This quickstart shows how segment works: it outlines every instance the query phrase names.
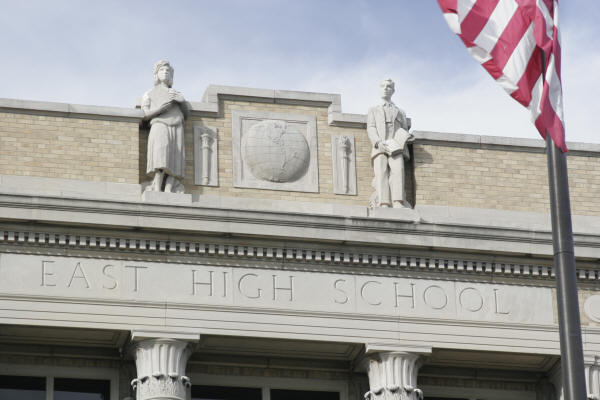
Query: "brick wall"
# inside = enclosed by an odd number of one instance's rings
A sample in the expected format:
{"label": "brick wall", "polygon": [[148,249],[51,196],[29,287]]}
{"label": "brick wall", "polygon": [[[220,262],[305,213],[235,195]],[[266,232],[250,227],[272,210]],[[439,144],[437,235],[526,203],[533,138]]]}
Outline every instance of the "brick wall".
{"label": "brick wall", "polygon": [[138,183],[138,157],[139,151],[137,122],[122,122],[93,119],[0,112],[0,174],[35,176],[58,178],[125,183]]}
{"label": "brick wall", "polygon": [[[454,206],[540,212],[549,212],[549,194],[547,173],[546,154],[538,151],[521,151],[504,148],[474,148],[456,143],[445,145],[419,144],[414,145],[415,162],[416,200],[417,204]],[[569,153],[568,162],[571,200],[573,213],[580,215],[600,215],[600,204],[597,200],[600,196],[600,155],[581,153],[577,154]]]}

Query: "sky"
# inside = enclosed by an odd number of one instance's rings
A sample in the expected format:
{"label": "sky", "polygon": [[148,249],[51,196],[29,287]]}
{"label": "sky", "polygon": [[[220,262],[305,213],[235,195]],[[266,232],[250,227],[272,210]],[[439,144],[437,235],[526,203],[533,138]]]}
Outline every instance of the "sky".
{"label": "sky", "polygon": [[[200,101],[208,84],[342,94],[342,112],[366,114],[368,107],[378,103],[379,81],[389,77],[397,83],[393,100],[412,118],[414,130],[532,138],[541,138],[530,121],[528,111],[507,95],[471,57],[457,37],[448,29],[436,0],[103,0],[0,0],[0,41],[2,52],[0,97],[81,104],[132,107],[136,99],[152,86],[152,67],[158,59],[168,59],[175,69],[174,86],[189,101]],[[563,56],[563,84],[567,141],[600,143],[600,132],[594,115],[600,108],[597,94],[600,88],[600,2],[596,0],[561,0],[560,10]]]}

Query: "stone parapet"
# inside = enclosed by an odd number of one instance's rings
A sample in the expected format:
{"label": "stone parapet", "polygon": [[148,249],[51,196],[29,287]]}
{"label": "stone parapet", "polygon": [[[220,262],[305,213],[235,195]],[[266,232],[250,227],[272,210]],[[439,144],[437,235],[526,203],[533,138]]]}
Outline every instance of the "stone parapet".
{"label": "stone parapet", "polygon": [[[335,206],[368,206],[373,192],[373,171],[370,154],[371,144],[367,136],[365,114],[343,114],[340,96],[336,94],[287,91],[220,86],[209,86],[201,102],[191,102],[191,115],[185,126],[186,160],[184,184],[189,195],[315,203],[328,203]],[[145,175],[148,131],[142,121],[142,110],[5,99],[0,100],[0,175],[31,176],[78,180],[144,184],[151,179]],[[405,177],[408,202],[415,206],[444,206],[548,213],[549,207],[544,142],[536,138],[527,139],[419,131],[414,131],[415,141],[411,148],[411,159],[406,165]],[[286,190],[274,190],[268,187],[239,187],[235,182],[236,157],[234,153],[233,114],[240,113],[298,114],[316,121],[316,152],[311,153],[312,173],[318,176],[318,182],[307,192],[302,185]],[[569,142],[569,173],[572,210],[575,215],[600,216],[600,206],[596,200],[600,195],[600,145]],[[337,187],[341,178],[335,174],[341,167],[331,158],[335,151],[332,138],[342,136],[353,143],[351,172],[352,190]],[[202,127],[210,127],[215,134],[213,146],[210,163],[199,164],[201,149],[195,149],[194,134]]]}

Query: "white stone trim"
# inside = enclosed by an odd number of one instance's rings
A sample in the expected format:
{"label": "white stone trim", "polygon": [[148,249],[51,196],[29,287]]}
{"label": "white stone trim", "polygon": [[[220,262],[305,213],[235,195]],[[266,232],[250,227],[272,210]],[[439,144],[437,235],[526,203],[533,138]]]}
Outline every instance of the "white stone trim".
{"label": "white stone trim", "polygon": [[138,109],[89,105],[82,105],[66,103],[24,100],[5,98],[0,98],[0,111],[8,111],[6,112],[20,111],[54,113],[67,117],[78,117],[82,116],[89,117],[107,117],[108,119],[117,118],[123,118],[141,122],[144,113]]}
{"label": "white stone trim", "polygon": [[[523,138],[468,134],[463,134],[444,132],[420,131],[413,131],[417,143],[435,144],[445,146],[471,147],[480,148],[504,148],[510,151],[523,151],[545,153],[545,142],[541,137],[533,138]],[[574,152],[581,153],[600,153],[600,144],[577,142],[566,142],[570,153]]]}
{"label": "white stone trim", "polygon": [[[400,250],[396,253],[336,251],[305,247],[260,246],[252,244],[219,243],[215,241],[190,241],[171,239],[128,238],[115,236],[71,234],[62,232],[17,230],[0,230],[0,245],[5,244],[40,246],[51,248],[96,250],[111,252],[118,257],[119,252],[132,252],[146,254],[187,255],[244,259],[260,259],[280,261],[286,260],[286,268],[306,268],[306,263],[325,266],[370,267],[429,273],[446,273],[505,278],[555,280],[555,271],[552,262],[531,264],[512,261],[481,259],[459,256],[455,257],[407,254]],[[600,282],[600,269],[577,268],[577,277],[580,282]],[[360,274],[369,274],[366,270]]]}
{"label": "white stone trim", "polygon": [[[105,228],[167,230],[174,232],[196,231],[201,223],[203,231],[215,234],[280,237],[285,240],[305,240],[335,244],[346,243],[408,247],[416,249],[432,249],[436,251],[468,252],[479,251],[489,254],[511,254],[520,259],[526,254],[537,256],[552,256],[552,238],[547,216],[543,214],[484,210],[464,208],[423,206],[415,209],[377,209],[367,212],[367,207],[355,207],[324,203],[309,203],[203,196],[194,196],[188,204],[143,203],[139,201],[93,198],[89,196],[72,197],[18,193],[17,189],[3,188],[6,193],[0,193],[0,217],[8,224],[12,221],[33,221],[37,223],[66,225],[71,224]],[[599,217],[574,216],[573,220],[575,251],[580,261],[597,259],[600,246]],[[111,194],[98,193],[98,197]],[[139,185],[125,185],[135,188]]]}
{"label": "white stone trim", "polygon": [[131,342],[138,342],[144,340],[160,338],[165,338],[172,339],[189,342],[199,342],[200,338],[199,334],[180,333],[170,332],[158,330],[132,330],[130,338]]}

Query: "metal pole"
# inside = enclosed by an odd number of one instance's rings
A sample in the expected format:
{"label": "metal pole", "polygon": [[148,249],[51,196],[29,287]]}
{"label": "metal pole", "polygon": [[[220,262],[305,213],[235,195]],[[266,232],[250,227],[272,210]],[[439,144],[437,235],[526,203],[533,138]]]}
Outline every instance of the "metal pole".
{"label": "metal pole", "polygon": [[566,155],[555,146],[549,134],[546,134],[546,150],[547,156],[554,257],[554,264],[556,271],[557,299],[559,329],[560,337],[562,379],[565,400],[585,400],[587,396],[584,369],[582,340],[577,288],[570,204]]}

